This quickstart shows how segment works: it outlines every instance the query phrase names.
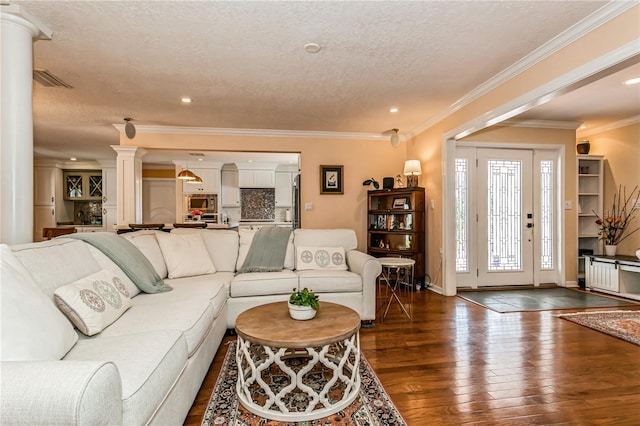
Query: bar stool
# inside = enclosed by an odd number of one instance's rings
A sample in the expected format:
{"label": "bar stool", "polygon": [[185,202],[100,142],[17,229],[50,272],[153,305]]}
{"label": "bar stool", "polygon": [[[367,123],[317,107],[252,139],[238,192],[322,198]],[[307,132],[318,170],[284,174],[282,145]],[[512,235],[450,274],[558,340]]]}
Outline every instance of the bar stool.
{"label": "bar stool", "polygon": [[[385,319],[390,306],[394,299],[398,302],[403,312],[412,320],[413,298],[413,290],[414,270],[415,260],[407,258],[393,257],[377,258],[382,267],[382,272],[380,276],[380,280],[385,282],[390,292],[389,298],[386,303],[386,307],[381,322]],[[409,310],[407,310],[400,297],[401,293],[400,285],[405,285],[409,287],[410,298],[409,305]],[[395,274],[395,279],[392,278]]]}

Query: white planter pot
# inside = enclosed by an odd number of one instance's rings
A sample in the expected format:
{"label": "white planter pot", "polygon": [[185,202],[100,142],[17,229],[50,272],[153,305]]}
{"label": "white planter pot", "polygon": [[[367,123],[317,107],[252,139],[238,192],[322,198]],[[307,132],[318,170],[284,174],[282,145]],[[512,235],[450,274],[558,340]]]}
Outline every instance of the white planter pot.
{"label": "white planter pot", "polygon": [[291,318],[298,320],[308,320],[314,318],[316,314],[316,310],[309,306],[299,306],[288,303],[289,311]]}
{"label": "white planter pot", "polygon": [[616,254],[617,246],[615,245],[605,245],[605,254],[608,256],[615,256]]}

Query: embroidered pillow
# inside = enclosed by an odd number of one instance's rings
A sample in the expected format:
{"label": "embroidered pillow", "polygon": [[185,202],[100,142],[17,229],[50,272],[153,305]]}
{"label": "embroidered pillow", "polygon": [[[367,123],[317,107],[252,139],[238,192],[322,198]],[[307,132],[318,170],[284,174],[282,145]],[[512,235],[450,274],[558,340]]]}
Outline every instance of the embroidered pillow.
{"label": "embroidered pillow", "polygon": [[102,270],[94,274],[69,284],[57,288],[54,293],[54,301],[59,308],[84,335],[91,336],[97,334],[116,320],[131,306],[131,302],[128,291],[121,278],[114,271]]}
{"label": "embroidered pillow", "polygon": [[188,233],[181,234],[171,233],[158,233],[156,237],[165,260],[168,272],[168,276],[170,279],[215,273],[216,269],[210,257],[201,235]]}
{"label": "embroidered pillow", "polygon": [[300,246],[296,248],[296,270],[316,270],[323,269],[344,270],[348,269],[346,264],[345,251],[343,247],[314,247]]}

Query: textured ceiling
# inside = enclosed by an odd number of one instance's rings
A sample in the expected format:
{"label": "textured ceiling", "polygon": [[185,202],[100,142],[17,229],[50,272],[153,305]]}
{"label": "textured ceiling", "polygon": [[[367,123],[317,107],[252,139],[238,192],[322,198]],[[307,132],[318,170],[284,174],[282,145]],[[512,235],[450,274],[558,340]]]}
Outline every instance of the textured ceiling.
{"label": "textured ceiling", "polygon": [[[34,43],[34,67],[51,71],[74,89],[34,87],[35,154],[63,159],[72,156],[87,159],[114,157],[109,145],[118,144],[118,133],[112,125],[132,116],[136,124],[233,128],[378,133],[397,127],[404,134],[442,112],[467,93],[606,4],[602,1],[384,1],[373,2],[237,1],[13,1],[46,24],[54,33],[52,40]],[[312,41],[323,47],[317,54],[305,53],[303,46]],[[190,106],[179,103],[184,95],[194,99]],[[393,105],[401,110],[396,114],[388,112]]]}

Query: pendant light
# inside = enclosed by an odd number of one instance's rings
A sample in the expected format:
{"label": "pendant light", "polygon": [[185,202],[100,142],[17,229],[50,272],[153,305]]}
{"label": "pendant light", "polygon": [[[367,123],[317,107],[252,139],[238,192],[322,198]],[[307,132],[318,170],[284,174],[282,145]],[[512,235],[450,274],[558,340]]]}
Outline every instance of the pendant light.
{"label": "pendant light", "polygon": [[177,177],[178,179],[187,180],[188,182],[196,179],[197,177],[193,172],[188,169],[188,161],[186,164],[186,168],[185,168],[178,173]]}
{"label": "pendant light", "polygon": [[394,131],[391,133],[390,140],[392,146],[395,147],[399,146],[400,141],[399,139],[399,135],[398,133],[399,129],[395,128],[391,130]]}
{"label": "pendant light", "polygon": [[200,176],[195,175],[195,178],[190,180],[187,180],[186,183],[191,184],[202,184],[203,182],[202,178],[198,177]]}

